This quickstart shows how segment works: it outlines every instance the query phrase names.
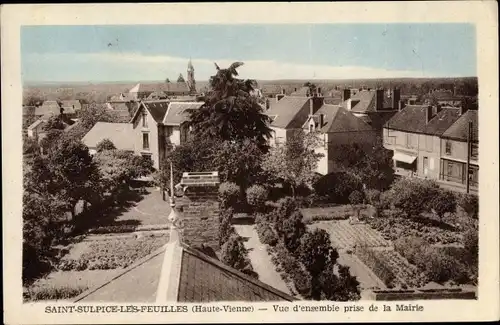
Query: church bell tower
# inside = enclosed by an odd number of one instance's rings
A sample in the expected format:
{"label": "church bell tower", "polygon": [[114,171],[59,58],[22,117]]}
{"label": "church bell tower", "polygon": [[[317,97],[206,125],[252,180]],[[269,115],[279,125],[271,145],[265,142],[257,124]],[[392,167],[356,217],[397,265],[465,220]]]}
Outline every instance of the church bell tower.
{"label": "church bell tower", "polygon": [[188,63],[187,72],[187,82],[189,89],[192,94],[196,93],[196,87],[194,73],[194,68],[190,59]]}

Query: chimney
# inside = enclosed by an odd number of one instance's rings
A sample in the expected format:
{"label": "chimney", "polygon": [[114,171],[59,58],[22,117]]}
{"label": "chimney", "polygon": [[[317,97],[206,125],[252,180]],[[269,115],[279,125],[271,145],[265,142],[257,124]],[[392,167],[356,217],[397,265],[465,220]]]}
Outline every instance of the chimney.
{"label": "chimney", "polygon": [[321,89],[321,87],[318,87],[317,89],[317,93],[318,97],[321,96],[322,96]]}
{"label": "chimney", "polygon": [[398,105],[398,111],[400,111],[405,108],[406,105],[405,104],[403,100],[399,100]]}
{"label": "chimney", "polygon": [[345,101],[349,99],[351,94],[351,93],[350,89],[343,89],[342,96],[342,101]]}
{"label": "chimney", "polygon": [[182,213],[183,227],[181,236],[184,243],[191,246],[200,246],[204,244],[216,251],[220,250],[219,243],[219,214],[220,210],[218,198],[219,180],[218,172],[184,172],[180,184],[181,189],[181,197],[177,198],[179,209]]}
{"label": "chimney", "polygon": [[281,90],[281,94],[284,95],[285,95],[285,89],[282,88]]}
{"label": "chimney", "polygon": [[429,123],[430,119],[431,120],[433,116],[433,107],[429,105],[429,106],[426,107],[426,123]]}
{"label": "chimney", "polygon": [[298,91],[297,90],[296,86],[294,89],[294,92]]}
{"label": "chimney", "polygon": [[323,127],[324,123],[324,114],[319,114],[319,128]]}
{"label": "chimney", "polygon": [[397,109],[400,101],[400,89],[394,88],[393,87],[391,99],[392,99],[392,107],[390,107],[394,110]]}
{"label": "chimney", "polygon": [[384,90],[382,89],[376,89],[375,94],[375,102],[376,100],[375,106],[376,104],[375,109],[377,111],[379,111],[383,109],[384,95]]}
{"label": "chimney", "polygon": [[314,101],[312,97],[309,101],[310,105],[310,110],[309,114],[310,116],[314,115]]}

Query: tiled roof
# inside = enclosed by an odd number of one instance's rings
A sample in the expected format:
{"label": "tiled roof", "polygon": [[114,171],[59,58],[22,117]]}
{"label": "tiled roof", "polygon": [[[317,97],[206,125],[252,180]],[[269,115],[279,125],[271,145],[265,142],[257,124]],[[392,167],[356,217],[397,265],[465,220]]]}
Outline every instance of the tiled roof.
{"label": "tiled roof", "polygon": [[168,83],[141,83],[137,84],[134,88],[129,91],[131,93],[135,92],[138,93],[144,93],[163,92],[167,94],[167,95],[189,93],[190,91],[188,86],[186,82],[172,82]]}
{"label": "tiled roof", "polygon": [[146,101],[142,102],[142,103],[150,113],[155,121],[158,123],[162,122],[167,111],[168,110],[169,102],[168,100],[160,100],[156,101]]}
{"label": "tiled roof", "polygon": [[188,114],[193,110],[197,110],[205,103],[201,102],[170,102],[167,112],[164,117],[163,122],[166,125],[179,125],[188,120],[190,115]]}
{"label": "tiled roof", "polygon": [[272,105],[265,113],[266,115],[271,116],[277,116],[270,125],[279,128],[301,128],[309,113],[309,102],[310,98],[304,97],[298,97],[286,96],[280,100]]}
{"label": "tiled roof", "polygon": [[467,141],[468,135],[468,128],[469,122],[472,122],[472,141],[478,142],[478,110],[468,110],[461,116],[443,133],[442,137],[447,138],[453,139],[461,141]]}
{"label": "tiled roof", "polygon": [[117,149],[124,150],[134,150],[134,142],[131,133],[133,128],[132,124],[128,123],[117,123],[97,122],[91,130],[83,137],[82,142],[90,148],[95,148],[99,142],[105,139],[111,140]]}
{"label": "tiled roof", "polygon": [[298,88],[296,91],[292,92],[290,96],[294,96],[305,97],[309,94],[309,87],[305,86]]}
{"label": "tiled roof", "polygon": [[[354,112],[368,112],[375,111],[375,91],[363,90],[354,94],[350,97],[352,106],[351,109]],[[342,107],[347,108],[347,101],[342,102]]]}
{"label": "tiled roof", "polygon": [[74,109],[75,110],[80,110],[82,107],[80,100],[64,100],[60,102],[65,110],[65,111]]}
{"label": "tiled roof", "polygon": [[42,105],[35,108],[35,114],[36,116],[40,116],[54,114],[60,114],[60,107],[57,101],[44,101]]}
{"label": "tiled roof", "polygon": [[162,303],[168,301],[172,301],[192,303],[198,302],[239,301],[292,301],[297,299],[270,286],[252,278],[224,264],[218,260],[174,240],[157,251],[135,263],[113,279],[76,297],[75,302],[151,302]]}
{"label": "tiled roof", "polygon": [[354,132],[369,131],[373,131],[372,127],[365,122],[361,119],[355,116],[350,112],[343,108],[335,105],[323,105],[316,113],[315,115],[324,114],[324,122],[327,124],[321,128],[321,132],[328,133]]}
{"label": "tiled roof", "polygon": [[152,92],[148,97],[149,100],[152,100],[165,99],[167,98],[167,94],[165,92],[161,91],[154,91],[156,92]]}
{"label": "tiled roof", "polygon": [[427,105],[409,105],[394,115],[384,126],[386,128],[410,132],[415,133],[419,133],[433,135],[441,135],[459,118],[459,109],[450,107],[444,107],[439,113],[434,115],[427,124],[426,117]]}
{"label": "tiled roof", "polygon": [[264,84],[266,85],[262,85],[261,90],[262,93],[265,94],[281,94],[282,92],[282,88],[280,85],[272,84]]}

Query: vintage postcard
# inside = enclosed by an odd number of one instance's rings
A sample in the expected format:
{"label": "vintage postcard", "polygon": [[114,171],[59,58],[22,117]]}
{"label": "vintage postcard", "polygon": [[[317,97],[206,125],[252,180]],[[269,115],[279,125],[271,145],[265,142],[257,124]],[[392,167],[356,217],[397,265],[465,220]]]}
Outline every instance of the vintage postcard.
{"label": "vintage postcard", "polygon": [[499,320],[498,110],[498,7],[494,1],[271,3],[8,5],[1,7],[4,290],[4,322],[8,324],[173,323],[436,321]]}

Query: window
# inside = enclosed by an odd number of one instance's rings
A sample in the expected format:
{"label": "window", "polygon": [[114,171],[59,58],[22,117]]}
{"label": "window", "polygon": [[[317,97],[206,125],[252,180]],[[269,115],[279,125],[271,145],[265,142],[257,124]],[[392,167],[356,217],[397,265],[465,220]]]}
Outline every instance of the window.
{"label": "window", "polygon": [[472,143],[471,146],[471,151],[470,156],[471,154],[470,158],[476,160],[478,159],[478,144],[476,143]]}
{"label": "window", "polygon": [[451,155],[452,147],[451,141],[448,141],[448,139],[445,143],[445,154],[450,155]]}
{"label": "window", "polygon": [[149,149],[149,134],[147,133],[143,133],[143,149]]}
{"label": "window", "polygon": [[142,127],[146,128],[148,126],[147,123],[147,116],[146,112],[143,112],[142,117]]}
{"label": "window", "polygon": [[433,151],[433,138],[430,136],[424,136],[425,138],[425,150],[431,152]]}

